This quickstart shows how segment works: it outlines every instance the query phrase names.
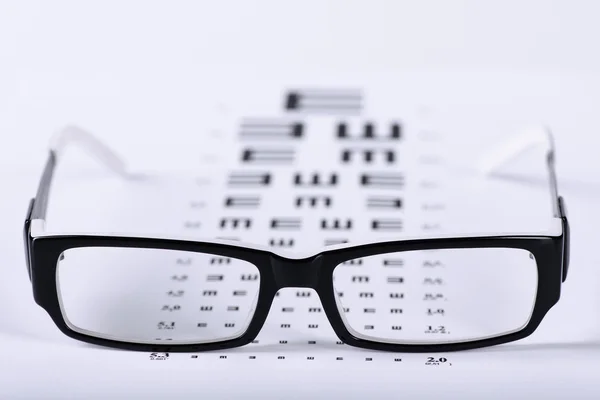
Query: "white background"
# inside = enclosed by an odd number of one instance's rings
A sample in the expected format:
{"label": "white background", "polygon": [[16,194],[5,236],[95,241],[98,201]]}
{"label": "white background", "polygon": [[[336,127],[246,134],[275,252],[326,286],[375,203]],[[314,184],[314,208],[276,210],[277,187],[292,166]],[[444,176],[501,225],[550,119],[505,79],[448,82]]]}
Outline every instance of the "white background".
{"label": "white background", "polygon": [[[514,101],[522,98],[526,108],[541,110],[540,100],[574,106],[563,135],[593,135],[595,101],[599,91],[600,54],[596,51],[598,2],[583,1],[368,1],[218,1],[3,1],[0,5],[0,130],[10,138],[11,150],[3,152],[2,162],[23,160],[29,152],[43,148],[47,135],[67,122],[78,122],[97,132],[125,140],[141,133],[155,141],[163,140],[166,132],[196,134],[195,125],[204,118],[201,100],[214,95],[210,90],[213,86],[228,87],[237,82],[259,81],[264,77],[282,76],[291,83],[310,76],[310,80],[362,76],[372,77],[385,72],[397,80],[415,81],[414,74],[429,71],[443,74],[437,82],[423,79],[422,90],[436,89],[453,102],[462,102],[464,92],[475,91],[486,94],[481,101]],[[593,157],[593,147],[576,149]],[[561,152],[571,155],[576,151],[570,146]],[[523,79],[512,79],[514,73]]]}
{"label": "white background", "polygon": [[[350,398],[394,396],[460,398],[512,394],[513,399],[526,396],[597,398],[600,388],[597,382],[597,361],[600,355],[600,310],[598,256],[595,252],[600,190],[598,150],[600,91],[600,54],[597,50],[599,2],[591,1],[237,1],[51,1],[4,1],[0,3],[0,157],[2,192],[0,197],[3,262],[3,274],[21,277],[0,282],[3,311],[0,328],[12,341],[39,339],[21,354],[0,363],[0,398],[63,397],[142,397],[224,396],[288,398],[343,396]],[[390,86],[402,101],[433,105],[447,113],[456,108],[494,130],[496,121],[508,127],[531,121],[548,123],[556,134],[561,192],[567,197],[573,226],[573,267],[560,303],[540,328],[539,335],[549,339],[541,345],[474,352],[463,358],[463,368],[429,371],[402,380],[405,371],[361,366],[336,371],[337,365],[320,364],[309,371],[306,367],[266,367],[264,375],[243,366],[228,376],[225,367],[210,365],[191,370],[185,363],[171,369],[154,364],[131,368],[127,355],[81,349],[67,355],[32,332],[52,325],[43,312],[29,305],[30,314],[15,313],[15,299],[32,302],[23,264],[20,230],[28,198],[33,195],[51,133],[67,123],[77,123],[99,134],[128,157],[138,154],[177,154],[186,143],[197,143],[207,131],[207,106],[227,93],[259,87],[273,81],[314,84],[342,82],[357,86],[371,82]],[[93,375],[81,372],[101,361],[107,367]],[[79,379],[68,379],[76,367]],[[478,111],[484,103],[491,112]]]}

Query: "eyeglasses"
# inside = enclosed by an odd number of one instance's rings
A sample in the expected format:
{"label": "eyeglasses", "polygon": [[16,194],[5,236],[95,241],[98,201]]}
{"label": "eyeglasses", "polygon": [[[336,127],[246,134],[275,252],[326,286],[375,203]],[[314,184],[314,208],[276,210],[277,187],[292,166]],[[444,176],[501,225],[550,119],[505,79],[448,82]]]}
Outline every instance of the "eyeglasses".
{"label": "eyeglasses", "polygon": [[[355,245],[345,244],[327,247],[317,254],[293,257],[268,248],[225,240],[197,241],[173,238],[91,234],[52,234],[45,232],[45,220],[53,175],[64,146],[77,142],[118,174],[127,175],[124,164],[113,152],[87,132],[75,127],[68,127],[53,142],[36,197],[31,201],[24,228],[27,265],[35,301],[47,311],[59,329],[70,338],[98,345],[138,351],[200,351],[231,348],[246,345],[255,339],[264,324],[272,302],[279,288],[294,287],[315,289],[319,296],[325,313],[338,338],[349,345],[369,349],[403,352],[427,352],[464,350],[496,345],[524,338],[534,332],[547,312],[559,299],[562,283],[566,279],[569,259],[569,228],[563,199],[557,195],[553,138],[545,133],[524,138],[490,158],[489,170],[526,146],[548,140],[547,164],[553,213],[551,229],[544,233],[518,233],[491,235],[424,237]],[[160,284],[166,277],[180,284],[165,292]],[[444,278],[437,277],[425,271],[443,267]],[[442,294],[438,289],[448,280],[452,282]],[[443,324],[433,317],[444,313]],[[219,301],[205,302],[218,295]]]}

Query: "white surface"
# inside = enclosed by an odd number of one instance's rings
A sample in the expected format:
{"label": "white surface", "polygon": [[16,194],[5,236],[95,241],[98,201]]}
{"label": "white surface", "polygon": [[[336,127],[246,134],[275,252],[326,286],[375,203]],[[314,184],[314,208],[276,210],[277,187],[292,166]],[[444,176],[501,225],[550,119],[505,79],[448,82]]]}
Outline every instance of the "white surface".
{"label": "white surface", "polygon": [[[94,2],[3,2],[0,6],[0,134],[6,144],[0,158],[2,190],[0,225],[3,277],[0,281],[2,351],[5,355],[0,374],[0,398],[177,398],[205,396],[211,398],[381,398],[386,396],[466,398],[598,397],[597,362],[600,352],[599,255],[595,253],[600,193],[597,108],[600,103],[600,57],[596,49],[598,2],[591,1],[433,2],[272,2]],[[497,137],[526,123],[543,122],[555,132],[560,193],[566,198],[573,230],[571,270],[559,303],[547,316],[532,340],[474,352],[430,356],[446,356],[453,366],[425,366],[428,355],[403,355],[399,365],[389,353],[372,355],[381,362],[367,363],[361,350],[350,353],[359,362],[338,363],[336,347],[323,349],[323,358],[305,362],[306,345],[291,346],[284,361],[265,349],[258,367],[247,359],[249,349],[229,352],[226,361],[216,353],[193,359],[183,356],[165,361],[148,361],[148,354],[100,350],[79,345],[63,337],[33,300],[24,265],[20,231],[28,199],[34,194],[52,131],[72,122],[98,132],[127,158],[146,165],[171,164],[203,157],[192,145],[214,135],[206,118],[216,98],[257,87],[275,110],[281,83],[297,85],[341,82],[356,87],[367,83],[387,89],[402,103],[397,114],[402,115],[407,105],[431,105],[440,121],[454,120],[445,133],[467,132],[474,146],[480,141],[481,126]],[[103,202],[92,203],[100,213],[116,203],[129,208],[135,201],[109,195]],[[83,191],[94,165],[79,176]],[[169,190],[160,192],[170,205]],[[171,190],[182,189],[176,181]],[[157,194],[150,187],[145,195]]]}

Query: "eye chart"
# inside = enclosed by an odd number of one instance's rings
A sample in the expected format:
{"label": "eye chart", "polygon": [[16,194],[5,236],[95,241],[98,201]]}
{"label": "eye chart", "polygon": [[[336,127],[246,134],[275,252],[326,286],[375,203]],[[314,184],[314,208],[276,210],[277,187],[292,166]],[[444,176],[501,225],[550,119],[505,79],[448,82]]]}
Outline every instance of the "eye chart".
{"label": "eye chart", "polygon": [[[254,116],[244,117],[228,130],[235,133],[232,164],[219,196],[214,201],[220,201],[223,209],[199,220],[191,218],[185,222],[191,231],[211,227],[210,233],[220,238],[257,243],[288,251],[312,249],[359,240],[378,240],[400,235],[407,230],[415,233],[442,231],[441,212],[447,205],[435,200],[440,189],[435,179],[436,154],[425,155],[403,151],[407,141],[419,145],[417,140],[407,138],[401,118],[361,123],[359,119],[366,101],[361,90],[322,90],[288,91],[282,98],[283,108],[276,117]],[[248,347],[273,346],[282,352],[278,357],[286,357],[286,345],[305,345],[308,353],[305,360],[313,360],[319,346],[344,347],[331,330],[315,291],[303,289],[284,289],[278,294],[272,306],[273,316],[253,344]],[[338,291],[344,313],[362,315],[355,324],[365,331],[380,329],[372,315],[386,313],[393,317],[410,312],[403,308],[405,294],[403,260],[390,254],[387,259],[377,260],[386,269],[379,272],[386,285],[374,284],[364,260],[350,260],[338,277],[344,290]],[[257,291],[259,275],[255,273],[234,273],[238,286],[226,287],[227,275],[219,272],[239,261],[218,257],[209,261],[217,272],[206,277],[211,282],[211,290],[205,291],[202,308],[206,311],[200,326],[207,327],[214,324],[232,329],[244,323],[248,313],[239,312],[239,305],[252,300]],[[430,317],[420,322],[422,330],[432,335],[444,335],[445,328],[442,318],[445,311],[439,304],[443,302],[443,275],[438,260],[424,260],[430,271],[419,278],[427,289],[420,293],[430,304],[421,311]],[[406,172],[419,163],[428,168],[420,187],[406,178]],[[423,204],[406,200],[406,192],[422,192]],[[192,216],[209,207],[209,203],[195,202],[190,206]],[[383,321],[390,334],[403,330],[401,325]],[[237,312],[238,322],[212,321],[216,316],[233,321]],[[249,353],[248,358],[257,359],[258,355]],[[344,360],[341,352],[335,359]],[[372,271],[378,274],[378,265]],[[175,294],[185,296],[185,291]]]}

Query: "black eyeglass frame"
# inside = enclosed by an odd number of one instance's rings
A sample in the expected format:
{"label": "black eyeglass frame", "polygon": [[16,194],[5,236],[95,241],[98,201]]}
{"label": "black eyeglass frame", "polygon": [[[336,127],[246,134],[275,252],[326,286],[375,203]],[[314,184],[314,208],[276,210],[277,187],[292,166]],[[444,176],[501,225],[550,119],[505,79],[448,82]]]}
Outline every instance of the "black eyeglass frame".
{"label": "black eyeglass frame", "polygon": [[[397,352],[445,352],[467,350],[497,345],[525,338],[535,331],[547,313],[559,300],[562,282],[566,280],[569,262],[569,246],[570,232],[564,200],[557,193],[554,147],[552,143],[547,158],[554,217],[559,218],[562,232],[559,236],[532,234],[431,238],[391,241],[327,249],[311,257],[300,259],[286,258],[270,250],[243,246],[232,243],[204,242],[166,238],[90,235],[53,235],[42,233],[53,176],[58,160],[58,150],[51,150],[36,196],[30,203],[24,227],[24,238],[27,267],[36,303],[46,310],[58,328],[66,335],[74,339],[97,345],[127,350],[155,352],[195,352],[235,348],[251,343],[257,336],[265,322],[277,291],[283,288],[292,287],[315,289],[320,298],[325,313],[338,338],[348,345],[367,349]],[[70,328],[62,313],[57,288],[56,273],[59,257],[64,251],[80,247],[111,247],[161,249],[195,252],[244,260],[256,266],[260,274],[260,285],[257,303],[251,322],[243,334],[234,339],[200,344],[153,344],[118,341],[84,334]],[[347,328],[340,314],[332,281],[334,269],[344,261],[380,254],[419,250],[446,249],[462,249],[467,248],[508,248],[523,249],[532,253],[537,261],[538,285],[534,308],[529,322],[519,331],[484,339],[449,343],[409,344],[390,343],[356,337]]]}

